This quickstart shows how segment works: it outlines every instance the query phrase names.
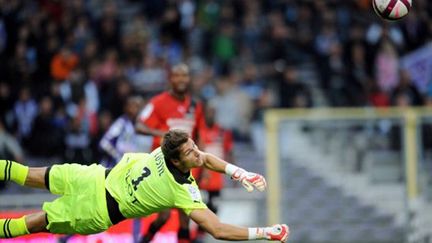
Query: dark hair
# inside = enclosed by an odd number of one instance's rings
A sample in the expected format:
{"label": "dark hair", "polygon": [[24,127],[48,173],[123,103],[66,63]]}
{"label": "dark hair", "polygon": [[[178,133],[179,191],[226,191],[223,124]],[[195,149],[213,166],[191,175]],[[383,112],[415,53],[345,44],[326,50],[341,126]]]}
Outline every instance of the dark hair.
{"label": "dark hair", "polygon": [[180,159],[180,146],[188,141],[189,137],[188,133],[182,130],[178,129],[174,129],[164,134],[162,143],[161,148],[165,158],[165,161],[170,161],[174,159]]}

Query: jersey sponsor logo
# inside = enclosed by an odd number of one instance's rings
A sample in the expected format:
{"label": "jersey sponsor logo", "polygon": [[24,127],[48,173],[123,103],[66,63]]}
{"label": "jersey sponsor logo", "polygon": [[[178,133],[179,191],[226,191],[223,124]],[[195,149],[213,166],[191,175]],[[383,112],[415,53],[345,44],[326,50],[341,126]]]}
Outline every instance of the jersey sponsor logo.
{"label": "jersey sponsor logo", "polygon": [[189,184],[188,186],[187,184],[188,190],[188,191],[193,201],[197,203],[201,202],[202,200],[200,192],[197,187],[194,186]]}
{"label": "jersey sponsor logo", "polygon": [[150,104],[147,104],[141,112],[139,116],[140,120],[145,120],[149,118],[152,113],[154,109],[154,105],[152,103],[148,103]]}

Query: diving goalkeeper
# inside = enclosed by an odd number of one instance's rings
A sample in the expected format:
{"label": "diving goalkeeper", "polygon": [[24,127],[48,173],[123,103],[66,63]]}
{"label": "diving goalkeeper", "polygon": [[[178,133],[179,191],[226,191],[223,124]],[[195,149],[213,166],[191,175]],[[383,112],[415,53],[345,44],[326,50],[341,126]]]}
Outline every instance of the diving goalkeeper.
{"label": "diving goalkeeper", "polygon": [[248,240],[265,239],[285,242],[289,234],[289,227],[284,224],[279,224],[269,227],[247,228],[221,223],[218,218],[202,201],[200,193],[196,183],[190,172],[191,168],[203,166],[211,170],[227,174],[235,180],[240,181],[249,192],[256,188],[260,191],[264,190],[266,186],[265,178],[260,175],[246,171],[222,160],[211,154],[200,151],[186,132],[179,130],[171,130],[164,135],[162,146],[149,154],[145,153],[126,153],[118,164],[111,170],[96,164],[88,166],[73,164],[54,165],[50,167],[38,168],[30,168],[9,160],[0,160],[0,180],[10,180],[22,185],[39,188],[47,188],[52,194],[62,195],[52,202],[45,202],[41,211],[24,216],[18,219],[0,219],[0,238],[10,238],[38,232],[49,232],[59,234],[92,234],[101,232],[127,218],[143,217],[168,208],[180,208],[193,220],[216,239],[227,240]]}

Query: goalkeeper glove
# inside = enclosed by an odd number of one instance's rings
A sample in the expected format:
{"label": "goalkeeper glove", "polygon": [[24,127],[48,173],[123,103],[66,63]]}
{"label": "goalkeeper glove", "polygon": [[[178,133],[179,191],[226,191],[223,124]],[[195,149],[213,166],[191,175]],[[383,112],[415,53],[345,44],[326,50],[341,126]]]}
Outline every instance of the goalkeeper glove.
{"label": "goalkeeper glove", "polygon": [[290,233],[289,228],[286,224],[277,224],[270,227],[260,228],[249,228],[249,240],[268,239],[266,240],[275,241],[286,242],[288,238]]}
{"label": "goalkeeper glove", "polygon": [[231,164],[227,164],[225,169],[226,173],[226,174],[230,175],[233,180],[240,181],[244,187],[245,187],[248,192],[252,192],[256,187],[259,191],[264,191],[267,185],[265,178],[262,175],[251,172],[247,172],[247,171]]}

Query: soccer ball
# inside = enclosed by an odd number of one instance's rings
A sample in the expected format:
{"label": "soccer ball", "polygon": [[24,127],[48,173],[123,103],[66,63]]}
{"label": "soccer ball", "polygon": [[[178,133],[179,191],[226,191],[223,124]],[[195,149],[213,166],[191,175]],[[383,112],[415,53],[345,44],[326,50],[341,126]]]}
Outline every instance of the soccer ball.
{"label": "soccer ball", "polygon": [[397,20],[402,18],[406,16],[409,12],[411,8],[412,4],[412,0],[372,0],[373,9],[378,15],[384,19],[389,20]]}

